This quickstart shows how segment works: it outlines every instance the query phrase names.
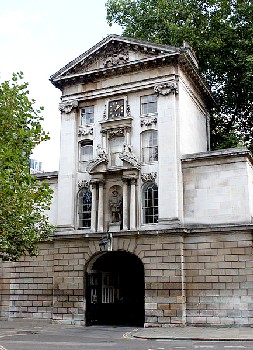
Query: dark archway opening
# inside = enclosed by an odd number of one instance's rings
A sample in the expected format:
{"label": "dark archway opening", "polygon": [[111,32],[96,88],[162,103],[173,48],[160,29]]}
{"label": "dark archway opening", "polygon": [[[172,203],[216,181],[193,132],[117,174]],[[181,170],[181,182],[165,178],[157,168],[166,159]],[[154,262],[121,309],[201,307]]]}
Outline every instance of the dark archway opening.
{"label": "dark archway opening", "polygon": [[140,259],[135,255],[125,252],[108,252],[97,258],[93,264],[89,273],[86,273],[86,325],[123,325],[143,327],[144,323],[144,266]]}

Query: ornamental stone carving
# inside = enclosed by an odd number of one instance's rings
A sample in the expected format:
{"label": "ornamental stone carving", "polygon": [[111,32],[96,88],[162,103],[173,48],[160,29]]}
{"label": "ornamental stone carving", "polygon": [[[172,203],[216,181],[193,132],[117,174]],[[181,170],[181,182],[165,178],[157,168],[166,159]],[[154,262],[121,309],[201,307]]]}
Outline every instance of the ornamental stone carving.
{"label": "ornamental stone carving", "polygon": [[131,117],[131,113],[130,106],[128,103],[128,102],[127,100],[126,109],[126,117]]}
{"label": "ornamental stone carving", "polygon": [[144,183],[147,182],[155,182],[156,176],[157,178],[157,174],[156,172],[152,172],[150,173],[145,173],[141,174],[141,178]]}
{"label": "ornamental stone carving", "polygon": [[110,139],[114,137],[124,136],[125,128],[126,127],[116,127],[118,128],[113,128],[106,130],[108,135],[108,139]]}
{"label": "ornamental stone carving", "polygon": [[133,148],[132,145],[126,144],[124,142],[123,146],[123,150],[122,153],[119,153],[119,158],[123,161],[127,162],[128,163],[135,168],[139,170],[141,167],[137,159],[137,158],[133,152]]}
{"label": "ornamental stone carving", "polygon": [[149,126],[153,124],[156,124],[157,122],[157,117],[149,117],[151,118],[146,117],[142,119],[141,119],[140,123],[141,127],[145,126]]}
{"label": "ornamental stone carving", "polygon": [[178,86],[177,82],[173,81],[169,81],[171,82],[165,82],[155,85],[154,90],[157,95],[160,95],[158,94],[165,96],[171,94],[169,93],[173,93],[177,94],[178,92]]}
{"label": "ornamental stone carving", "polygon": [[59,105],[59,110],[64,113],[68,114],[69,113],[74,109],[78,107],[78,101],[76,100],[69,100],[67,101],[61,102]]}
{"label": "ornamental stone carving", "polygon": [[90,186],[90,181],[84,180],[82,180],[78,182],[78,185],[79,189],[86,188],[84,189],[88,189]]}
{"label": "ornamental stone carving", "polygon": [[93,135],[93,127],[91,126],[84,126],[86,127],[80,126],[78,132],[78,137],[90,135]]}
{"label": "ornamental stone carving", "polygon": [[108,155],[107,155],[105,150],[103,149],[101,145],[98,145],[96,150],[97,154],[97,157],[95,159],[91,160],[87,166],[87,170],[89,173],[95,169],[99,164],[103,163],[107,164],[108,162]]}
{"label": "ornamental stone carving", "polygon": [[106,110],[106,104],[105,107],[103,114],[103,119],[105,120],[109,119],[108,118]]}
{"label": "ornamental stone carving", "polygon": [[109,47],[109,51],[104,59],[104,67],[107,68],[124,64],[128,63],[129,59],[129,51],[124,46],[120,46],[118,45],[116,46],[111,46]]}

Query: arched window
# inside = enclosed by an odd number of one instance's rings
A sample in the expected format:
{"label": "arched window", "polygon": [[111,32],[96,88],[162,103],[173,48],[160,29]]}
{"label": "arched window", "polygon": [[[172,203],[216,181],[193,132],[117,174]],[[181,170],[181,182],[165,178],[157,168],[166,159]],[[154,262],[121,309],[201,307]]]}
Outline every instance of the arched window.
{"label": "arched window", "polygon": [[83,189],[79,192],[78,197],[78,208],[79,228],[90,228],[91,226],[91,219],[92,199],[92,194],[90,190],[88,189]]}
{"label": "arched window", "polygon": [[156,223],[158,222],[158,186],[154,183],[149,183],[147,184],[146,184],[143,190],[143,220],[145,224]]}
{"label": "arched window", "polygon": [[80,164],[79,169],[80,167],[80,171],[86,171],[87,166],[89,162],[89,161],[93,159],[93,145],[92,141],[87,141],[89,142],[84,142],[80,143],[79,164]]}
{"label": "arched window", "polygon": [[142,133],[142,162],[147,163],[158,161],[158,141],[157,134],[158,134],[156,130],[148,130]]}

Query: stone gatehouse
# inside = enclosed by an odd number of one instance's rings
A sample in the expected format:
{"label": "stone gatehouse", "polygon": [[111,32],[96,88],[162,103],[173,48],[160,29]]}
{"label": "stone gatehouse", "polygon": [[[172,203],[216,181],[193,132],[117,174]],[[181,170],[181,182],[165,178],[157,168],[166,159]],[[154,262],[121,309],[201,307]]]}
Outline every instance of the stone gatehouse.
{"label": "stone gatehouse", "polygon": [[146,326],[195,325],[251,325],[253,318],[252,236],[253,192],[252,156],[245,148],[211,151],[209,144],[209,111],[213,104],[212,96],[199,74],[197,59],[189,46],[178,48],[110,35],[51,76],[51,83],[63,92],[59,108],[62,114],[60,172],[39,174],[40,179],[49,182],[54,190],[52,207],[48,214],[56,229],[52,241],[41,243],[41,254],[36,258],[26,257],[16,263],[5,262],[0,264],[0,318],[39,318],[74,324],[106,324]]}

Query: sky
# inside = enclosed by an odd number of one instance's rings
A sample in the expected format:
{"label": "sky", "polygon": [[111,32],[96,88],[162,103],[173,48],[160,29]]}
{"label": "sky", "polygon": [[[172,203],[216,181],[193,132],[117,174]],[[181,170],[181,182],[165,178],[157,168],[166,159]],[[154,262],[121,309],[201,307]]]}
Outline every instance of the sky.
{"label": "sky", "polygon": [[42,162],[43,171],[51,171],[58,170],[59,166],[60,142],[60,113],[58,109],[61,92],[52,85],[49,80],[50,76],[78,56],[93,46],[109,34],[121,34],[121,28],[115,24],[110,28],[106,21],[106,11],[105,6],[106,0],[0,0],[0,81],[10,80],[13,72],[23,71],[25,80],[29,83],[30,97],[36,99],[36,106],[44,106],[44,118],[43,127],[50,135],[50,141],[44,142],[34,150],[33,158]]}

